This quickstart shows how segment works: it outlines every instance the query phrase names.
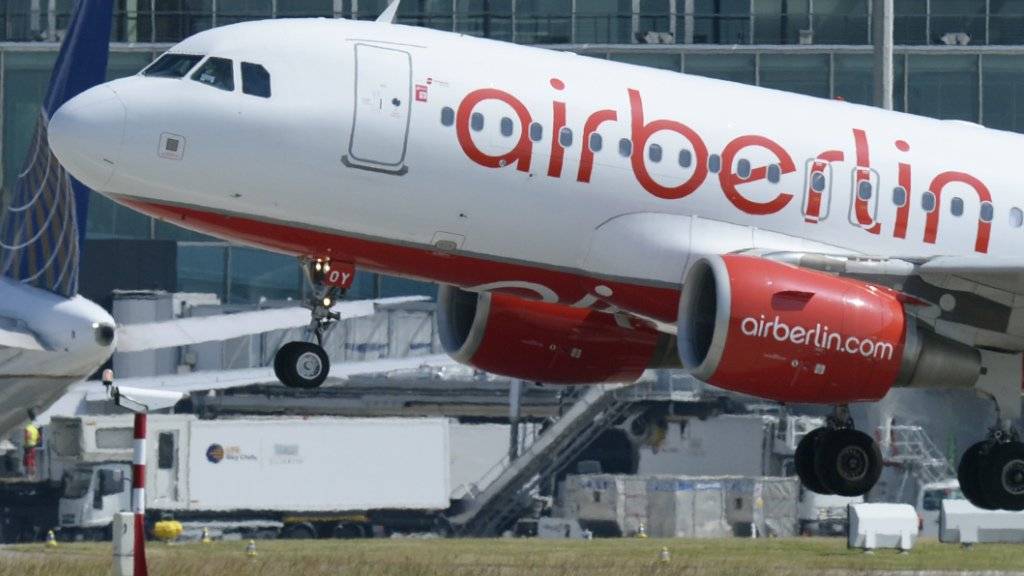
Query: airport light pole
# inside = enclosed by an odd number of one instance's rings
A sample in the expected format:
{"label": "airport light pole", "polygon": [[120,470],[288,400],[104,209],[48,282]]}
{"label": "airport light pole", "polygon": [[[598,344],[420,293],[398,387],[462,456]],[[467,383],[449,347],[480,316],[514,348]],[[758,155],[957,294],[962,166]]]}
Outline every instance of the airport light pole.
{"label": "airport light pole", "polygon": [[874,105],[887,110],[893,110],[893,92],[894,82],[893,73],[894,21],[894,0],[872,0],[871,24],[872,38],[874,49]]}
{"label": "airport light pole", "polygon": [[148,568],[145,552],[145,494],[147,417],[150,410],[157,410],[172,407],[186,396],[184,393],[113,386],[113,370],[105,369],[102,376],[102,381],[111,400],[118,406],[134,412],[131,510],[134,516],[134,539],[132,551],[133,560],[132,564],[133,576],[148,576]]}

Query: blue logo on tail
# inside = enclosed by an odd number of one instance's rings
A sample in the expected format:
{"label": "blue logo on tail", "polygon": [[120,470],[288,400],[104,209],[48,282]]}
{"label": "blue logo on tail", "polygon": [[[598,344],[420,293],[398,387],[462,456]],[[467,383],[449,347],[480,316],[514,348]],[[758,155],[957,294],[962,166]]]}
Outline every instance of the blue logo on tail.
{"label": "blue logo on tail", "polygon": [[7,206],[0,215],[0,274],[27,284],[69,297],[77,294],[80,247],[84,239],[90,189],[72,178],[60,165],[47,144],[47,127],[49,116],[68,100],[105,80],[109,49],[113,4],[112,0],[77,0],[50,82],[26,161],[17,177]]}

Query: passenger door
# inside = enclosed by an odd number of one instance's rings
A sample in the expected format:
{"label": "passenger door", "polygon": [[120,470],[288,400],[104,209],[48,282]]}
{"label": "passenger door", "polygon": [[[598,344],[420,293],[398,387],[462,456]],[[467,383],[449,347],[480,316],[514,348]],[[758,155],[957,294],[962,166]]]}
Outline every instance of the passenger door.
{"label": "passenger door", "polygon": [[401,175],[407,172],[405,162],[412,96],[411,73],[411,56],[407,51],[364,44],[355,44],[355,72],[352,132],[347,156],[343,156],[343,162],[348,166]]}

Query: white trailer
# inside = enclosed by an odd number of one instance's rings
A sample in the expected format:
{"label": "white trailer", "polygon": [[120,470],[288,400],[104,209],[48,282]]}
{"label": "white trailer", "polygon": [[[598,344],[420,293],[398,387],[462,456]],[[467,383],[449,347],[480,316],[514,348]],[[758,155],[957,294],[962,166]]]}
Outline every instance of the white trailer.
{"label": "white trailer", "polygon": [[[169,516],[187,523],[208,524],[226,532],[277,534],[287,537],[364,536],[374,531],[443,529],[440,513],[450,506],[449,420],[442,418],[280,418],[200,420],[192,416],[150,415],[147,439],[146,510],[151,520]],[[112,416],[55,419],[50,428],[53,465],[61,467],[64,477],[64,493],[59,505],[61,531],[66,535],[106,534],[116,512],[129,509],[130,489],[131,417]]]}

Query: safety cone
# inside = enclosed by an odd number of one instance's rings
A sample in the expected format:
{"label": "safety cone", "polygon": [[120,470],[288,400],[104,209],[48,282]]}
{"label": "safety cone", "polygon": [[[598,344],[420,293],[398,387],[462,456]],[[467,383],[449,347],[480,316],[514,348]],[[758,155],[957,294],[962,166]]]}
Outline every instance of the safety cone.
{"label": "safety cone", "polygon": [[644,522],[640,522],[638,528],[635,538],[647,538],[646,530]]}
{"label": "safety cone", "polygon": [[254,540],[250,539],[246,547],[246,553],[247,557],[253,558],[257,556],[256,545]]}
{"label": "safety cone", "polygon": [[663,547],[659,554],[659,561],[662,563],[668,563],[671,558],[670,553],[667,547]]}
{"label": "safety cone", "polygon": [[202,535],[201,542],[204,544],[209,544],[213,542],[211,538],[207,527],[203,527],[202,531]]}
{"label": "safety cone", "polygon": [[53,530],[49,530],[46,537],[45,543],[46,547],[57,547],[58,543],[56,539],[55,534]]}

